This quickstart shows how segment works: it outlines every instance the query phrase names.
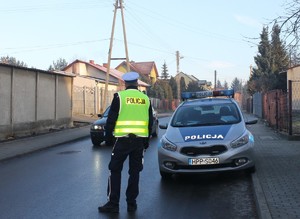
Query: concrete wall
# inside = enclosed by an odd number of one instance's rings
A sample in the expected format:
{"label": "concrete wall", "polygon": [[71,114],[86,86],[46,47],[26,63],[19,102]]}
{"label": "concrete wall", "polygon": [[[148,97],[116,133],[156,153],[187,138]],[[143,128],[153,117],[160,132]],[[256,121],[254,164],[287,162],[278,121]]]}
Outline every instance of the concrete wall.
{"label": "concrete wall", "polygon": [[4,64],[0,64],[0,140],[4,140],[11,137],[16,137],[30,135],[49,131],[49,129],[68,127],[72,126],[72,85],[73,77],[69,75],[65,75],[57,73],[48,72],[40,70],[13,66]]}
{"label": "concrete wall", "polygon": [[11,118],[11,91],[11,70],[8,68],[4,68],[0,66],[0,133],[2,132],[1,129],[1,125],[4,124],[10,124]]}
{"label": "concrete wall", "polygon": [[[39,76],[38,91],[43,90],[48,92],[38,92],[37,101],[37,111],[39,112],[37,116],[37,120],[50,120],[55,117],[55,75],[45,74],[40,74]],[[45,104],[43,100],[47,100],[47,104]]]}

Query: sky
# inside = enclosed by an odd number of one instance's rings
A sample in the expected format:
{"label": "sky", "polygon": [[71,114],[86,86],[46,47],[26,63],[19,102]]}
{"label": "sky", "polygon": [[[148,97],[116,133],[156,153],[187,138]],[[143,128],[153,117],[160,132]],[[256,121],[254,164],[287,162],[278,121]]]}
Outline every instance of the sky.
{"label": "sky", "polygon": [[[214,83],[216,70],[216,77],[222,84],[226,81],[229,85],[236,78],[245,83],[249,78],[251,65],[255,67],[254,56],[257,55],[258,45],[263,26],[268,24],[274,19],[285,12],[286,0],[168,0],[123,0],[124,16],[129,60],[139,62],[154,61],[159,74],[161,74],[163,64],[166,63],[169,75],[174,77],[177,73],[176,50],[180,53],[179,71],[192,75],[201,80],[206,80]],[[28,67],[47,70],[51,64],[61,58],[70,63],[77,59],[85,61],[93,60],[98,64],[107,63],[113,20],[115,0],[50,0],[46,1],[30,0],[0,0],[0,17],[1,23],[0,46],[0,57],[9,56],[26,63]],[[125,58],[124,36],[122,27],[121,10],[117,9],[112,52],[112,58]],[[123,61],[111,61],[111,67],[114,68]]]}

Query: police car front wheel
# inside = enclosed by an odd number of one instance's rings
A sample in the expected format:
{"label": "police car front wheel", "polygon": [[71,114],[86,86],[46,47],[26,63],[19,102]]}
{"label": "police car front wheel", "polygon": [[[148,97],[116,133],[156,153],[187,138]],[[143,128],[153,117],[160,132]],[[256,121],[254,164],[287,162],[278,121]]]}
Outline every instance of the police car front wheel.
{"label": "police car front wheel", "polygon": [[246,169],[245,172],[248,174],[252,174],[256,172],[256,167],[254,166],[251,167]]}
{"label": "police car front wheel", "polygon": [[161,178],[164,180],[168,180],[172,178],[172,173],[168,173],[166,172],[160,171]]}

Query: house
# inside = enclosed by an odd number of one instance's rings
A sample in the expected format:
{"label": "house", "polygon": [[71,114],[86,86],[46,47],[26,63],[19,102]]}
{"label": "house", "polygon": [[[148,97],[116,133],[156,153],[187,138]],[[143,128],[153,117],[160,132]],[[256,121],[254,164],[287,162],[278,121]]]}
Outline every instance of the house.
{"label": "house", "polygon": [[190,82],[197,82],[200,87],[201,85],[204,89],[208,90],[212,89],[211,88],[212,83],[205,80],[200,80],[194,76],[193,75],[189,75],[182,72],[179,73],[175,75],[177,76],[174,77],[177,82],[180,82],[181,78],[183,78],[187,87]]}
{"label": "house", "polygon": [[[144,62],[136,62],[132,61],[129,63],[130,71],[134,71],[140,74],[140,75],[150,79],[151,84],[154,84],[159,76],[156,66],[155,62],[154,61]],[[127,64],[124,60],[122,63],[118,65],[115,69],[116,69],[124,73],[127,72]]]}
{"label": "house", "polygon": [[[81,79],[79,79],[80,78],[84,78],[89,79],[92,84],[97,86],[101,88],[104,88],[106,80],[106,78],[107,68],[98,64],[95,63],[93,59],[88,62],[80,60],[77,59],[64,68],[62,71],[73,73],[80,77],[77,80],[75,77],[74,84],[75,85],[83,85]],[[122,78],[123,72],[119,71],[116,69],[110,69],[110,72],[108,82],[108,90],[118,91],[122,90],[126,87]],[[138,80],[139,89],[144,92],[149,85],[146,83],[140,80]]]}
{"label": "house", "polygon": [[[73,74],[76,76],[73,80],[73,113],[77,114],[94,115],[103,112],[110,103],[113,98],[114,93],[125,89],[125,84],[122,78],[122,76],[124,73],[115,69],[110,69],[109,73],[107,93],[106,94],[106,106],[103,105],[104,101],[107,68],[95,63],[92,59],[88,62],[80,60],[75,60],[63,69],[62,71]],[[140,91],[146,91],[146,87],[150,85],[138,79],[138,86]]]}
{"label": "house", "polygon": [[289,90],[289,81],[293,82],[291,84],[292,88],[290,94],[291,92],[292,99],[291,104],[292,102],[292,110],[300,110],[300,91],[299,93],[300,87],[300,65],[299,65],[292,67],[287,70],[287,86]]}
{"label": "house", "polygon": [[299,81],[300,79],[300,65],[298,65],[293,67],[292,67],[287,70],[287,81],[291,80],[295,81]]}

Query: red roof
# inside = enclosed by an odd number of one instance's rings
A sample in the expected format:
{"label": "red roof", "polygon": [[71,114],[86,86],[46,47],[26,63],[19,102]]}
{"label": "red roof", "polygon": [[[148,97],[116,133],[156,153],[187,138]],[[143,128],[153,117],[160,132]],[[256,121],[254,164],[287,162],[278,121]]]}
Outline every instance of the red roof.
{"label": "red roof", "polygon": [[[156,73],[156,77],[158,77],[158,72],[154,61],[142,62],[137,62],[131,61],[130,63],[130,67],[131,71],[135,71],[141,74],[148,76],[150,75],[152,69],[154,68]],[[121,66],[126,66],[126,62],[124,61],[115,68],[117,68]]]}
{"label": "red roof", "polygon": [[[83,61],[76,59],[78,60],[76,60],[63,69],[64,70],[68,68],[75,63],[79,62],[87,64],[92,66],[101,71],[106,73],[107,72],[107,68],[98,64],[93,63],[95,62],[90,61],[90,62]],[[114,77],[120,79],[118,80],[125,81],[122,78],[122,76],[124,73],[115,69],[110,69],[110,75]],[[145,87],[150,85],[140,80],[138,80],[138,84],[139,86],[143,86]]]}

